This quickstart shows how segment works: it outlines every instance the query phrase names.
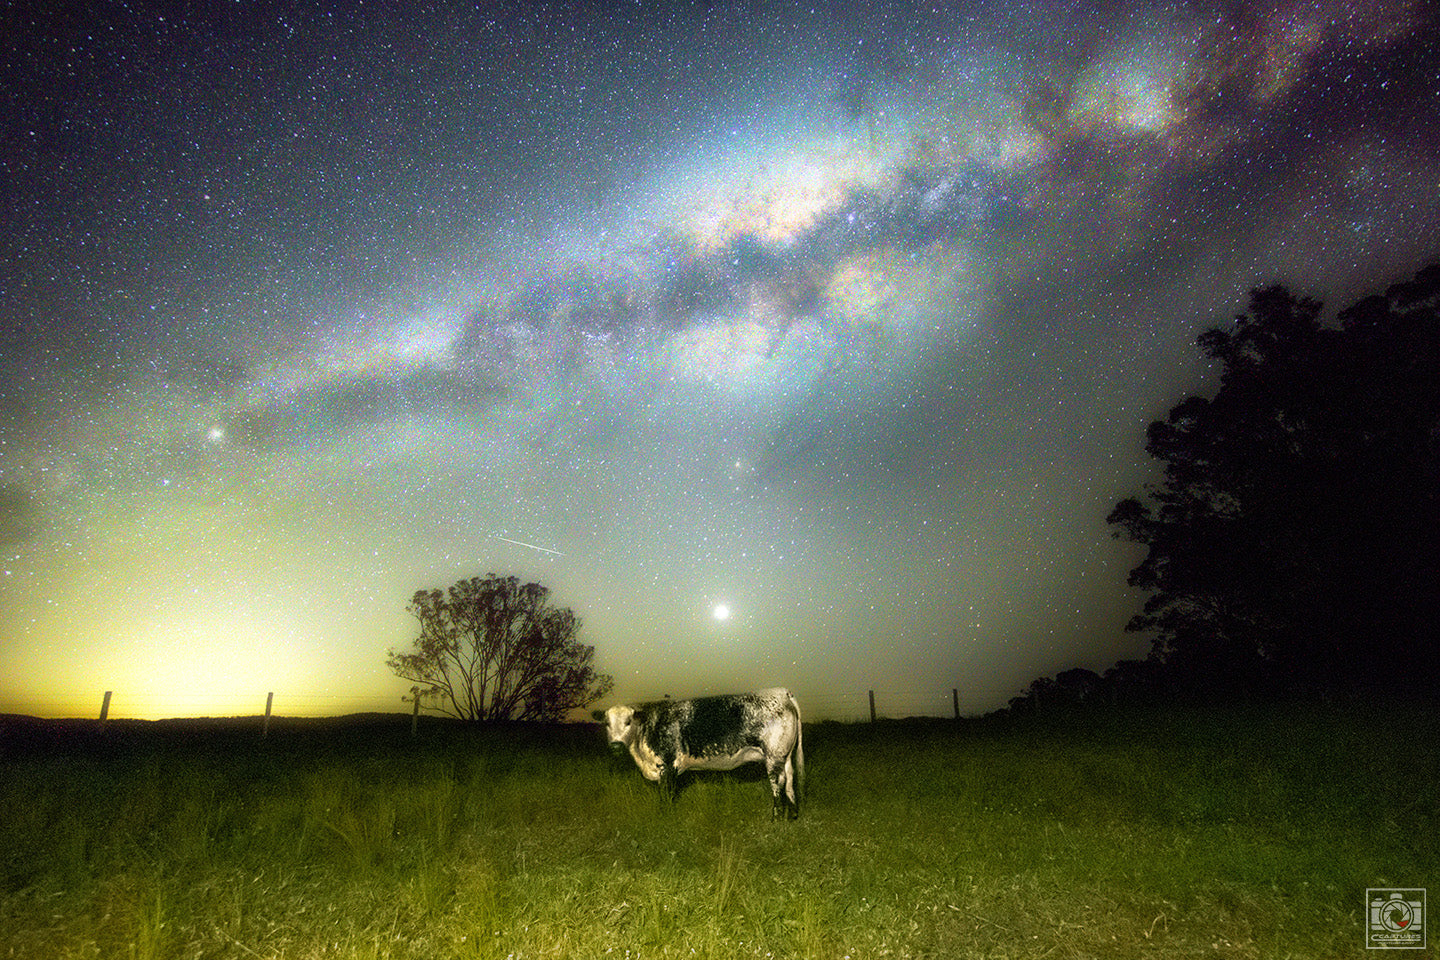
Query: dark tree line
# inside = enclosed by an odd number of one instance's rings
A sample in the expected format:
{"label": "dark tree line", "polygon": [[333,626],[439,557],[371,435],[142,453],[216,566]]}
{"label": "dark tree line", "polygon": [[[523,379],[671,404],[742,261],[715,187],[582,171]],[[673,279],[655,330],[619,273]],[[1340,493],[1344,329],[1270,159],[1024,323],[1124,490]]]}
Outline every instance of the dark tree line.
{"label": "dark tree line", "polygon": [[1321,323],[1321,304],[1277,286],[1252,291],[1248,311],[1198,337],[1199,348],[1223,367],[1219,389],[1212,398],[1187,397],[1148,429],[1146,450],[1163,465],[1163,479],[1117,505],[1108,518],[1120,536],[1148,549],[1128,581],[1151,594],[1127,629],[1153,633],[1153,657],[1169,681],[1245,693],[1299,685],[1332,689],[1371,685],[1434,690],[1440,687],[1440,439],[1440,263],[1339,312],[1333,325]]}

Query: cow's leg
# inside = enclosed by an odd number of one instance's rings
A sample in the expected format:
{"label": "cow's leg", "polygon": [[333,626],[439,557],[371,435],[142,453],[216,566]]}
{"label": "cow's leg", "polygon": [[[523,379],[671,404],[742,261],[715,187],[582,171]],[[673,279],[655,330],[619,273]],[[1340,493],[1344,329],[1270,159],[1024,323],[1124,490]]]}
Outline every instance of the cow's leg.
{"label": "cow's leg", "polygon": [[792,818],[798,814],[798,810],[787,796],[787,786],[790,781],[788,762],[769,759],[765,762],[772,791],[772,819]]}
{"label": "cow's leg", "polygon": [[659,783],[661,800],[667,802],[675,801],[678,790],[678,776],[674,757],[667,755],[662,758],[661,777]]}
{"label": "cow's leg", "polygon": [[794,770],[790,759],[787,755],[783,760],[776,762],[772,760],[767,760],[767,770],[771,783],[773,800],[772,819],[797,819],[799,814],[798,797],[796,791]]}

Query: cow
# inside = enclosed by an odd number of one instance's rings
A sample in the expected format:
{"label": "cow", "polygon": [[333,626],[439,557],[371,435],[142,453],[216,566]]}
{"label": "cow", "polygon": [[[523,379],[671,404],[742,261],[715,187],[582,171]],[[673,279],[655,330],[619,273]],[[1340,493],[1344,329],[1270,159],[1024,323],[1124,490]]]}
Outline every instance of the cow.
{"label": "cow", "polygon": [[612,751],[618,755],[627,749],[645,778],[659,783],[663,799],[674,799],[678,777],[687,770],[730,770],[749,762],[764,762],[773,795],[772,818],[798,818],[803,786],[804,767],[799,706],[793,695],[783,687],[749,693],[611,706],[606,712],[607,733]]}

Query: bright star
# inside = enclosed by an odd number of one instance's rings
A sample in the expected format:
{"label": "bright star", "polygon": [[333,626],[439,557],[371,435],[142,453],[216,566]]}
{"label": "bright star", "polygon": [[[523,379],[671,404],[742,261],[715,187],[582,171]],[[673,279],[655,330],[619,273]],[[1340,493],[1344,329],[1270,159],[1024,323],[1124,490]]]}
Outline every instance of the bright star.
{"label": "bright star", "polygon": [[718,621],[723,621],[728,619],[731,614],[730,608],[725,604],[718,604],[713,608],[712,615]]}

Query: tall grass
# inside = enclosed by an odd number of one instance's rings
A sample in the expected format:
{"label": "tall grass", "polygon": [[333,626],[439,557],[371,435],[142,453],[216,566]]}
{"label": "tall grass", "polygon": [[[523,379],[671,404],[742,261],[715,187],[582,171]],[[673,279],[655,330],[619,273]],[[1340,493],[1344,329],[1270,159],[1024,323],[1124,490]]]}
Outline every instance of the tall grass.
{"label": "tall grass", "polygon": [[1425,885],[1436,873],[1440,723],[1426,706],[1390,705],[1336,709],[1284,707],[1138,711],[1038,722],[811,724],[806,730],[809,794],[799,822],[770,822],[768,785],[759,769],[690,777],[672,806],[629,764],[611,760],[593,729],[475,730],[436,723],[411,742],[406,723],[276,725],[263,742],[251,730],[133,731],[27,751],[6,743],[0,776],[0,957],[235,957],[496,958],[519,957],[1361,957],[1364,888]]}

